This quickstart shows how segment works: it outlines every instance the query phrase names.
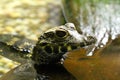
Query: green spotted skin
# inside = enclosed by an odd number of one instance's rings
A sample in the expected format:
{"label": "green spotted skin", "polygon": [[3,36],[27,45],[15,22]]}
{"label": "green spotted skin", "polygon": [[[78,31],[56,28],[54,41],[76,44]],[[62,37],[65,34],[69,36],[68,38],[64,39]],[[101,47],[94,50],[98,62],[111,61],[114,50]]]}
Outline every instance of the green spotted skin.
{"label": "green spotted skin", "polygon": [[67,24],[57,27],[53,28],[47,31],[40,36],[36,45],[33,50],[32,59],[38,64],[54,64],[60,62],[60,60],[66,52],[77,49],[83,47],[90,45],[94,43],[95,43],[96,39],[94,37],[90,36],[84,36],[78,33],[74,25],[75,24],[69,23],[65,23]]}

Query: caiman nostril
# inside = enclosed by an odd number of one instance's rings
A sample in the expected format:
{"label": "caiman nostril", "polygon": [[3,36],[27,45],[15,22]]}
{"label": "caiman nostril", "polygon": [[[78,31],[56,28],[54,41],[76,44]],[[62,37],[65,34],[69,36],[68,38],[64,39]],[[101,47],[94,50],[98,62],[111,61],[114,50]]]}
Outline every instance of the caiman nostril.
{"label": "caiman nostril", "polygon": [[60,30],[56,30],[56,36],[62,38],[66,36],[67,35],[66,31]]}

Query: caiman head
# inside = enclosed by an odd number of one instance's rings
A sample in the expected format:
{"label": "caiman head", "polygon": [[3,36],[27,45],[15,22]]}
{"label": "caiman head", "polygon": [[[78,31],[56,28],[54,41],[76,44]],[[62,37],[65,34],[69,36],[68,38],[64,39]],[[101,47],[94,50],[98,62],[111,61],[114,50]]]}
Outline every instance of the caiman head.
{"label": "caiman head", "polygon": [[67,24],[57,27],[53,27],[55,28],[50,29],[45,32],[40,36],[36,45],[34,49],[33,50],[33,54],[32,59],[36,62],[40,64],[51,64],[58,63],[64,54],[69,51],[77,49],[83,47],[90,45],[95,43],[96,39],[94,37],[90,36],[85,36],[83,35],[78,33],[73,23],[65,23]]}

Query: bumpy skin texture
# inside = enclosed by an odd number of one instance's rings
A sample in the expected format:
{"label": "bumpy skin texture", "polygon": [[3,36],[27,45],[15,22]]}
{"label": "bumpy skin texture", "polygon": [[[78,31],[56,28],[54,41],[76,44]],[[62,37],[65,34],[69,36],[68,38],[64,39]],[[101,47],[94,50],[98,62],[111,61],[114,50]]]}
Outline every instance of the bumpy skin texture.
{"label": "bumpy skin texture", "polygon": [[47,31],[40,36],[38,41],[36,45],[33,50],[32,59],[38,64],[53,64],[58,63],[64,54],[69,51],[83,47],[88,46],[86,45],[90,45],[94,43],[95,43],[96,39],[94,37],[90,36],[85,36],[78,33],[73,23],[65,23],[67,24],[57,27],[53,28]]}
{"label": "bumpy skin texture", "polygon": [[[24,78],[24,80],[29,80],[30,78],[30,75],[25,75],[22,73],[29,74],[36,74],[30,79],[40,80],[57,80],[59,76],[61,78],[58,80],[62,80],[64,75],[64,80],[75,80],[75,78],[68,73],[61,64],[56,64],[59,63],[64,54],[66,54],[66,52],[90,45],[95,43],[96,39],[94,37],[90,36],[85,36],[78,33],[73,23],[66,23],[66,24],[58,27],[55,27],[43,33],[39,38],[37,42],[27,39],[24,37],[13,36],[7,35],[0,35],[1,39],[0,40],[0,55],[1,55],[10,59],[21,63],[22,65],[20,66],[16,69],[11,70],[11,71],[0,79],[1,80],[5,79],[5,80],[21,80]],[[14,73],[18,68],[18,70],[15,75],[15,73]],[[10,79],[8,77],[11,76],[13,77]],[[6,75],[7,77],[7,79],[6,79]],[[23,66],[26,65],[28,66]],[[21,77],[22,75],[23,77]],[[29,64],[31,65],[28,65]],[[26,68],[27,67],[29,68]]]}
{"label": "bumpy skin texture", "polygon": [[0,53],[2,53],[1,55],[6,57],[12,60],[17,61],[21,63],[25,63],[28,59],[31,59],[34,63],[41,64],[55,64],[59,62],[60,62],[60,60],[66,52],[83,47],[90,45],[95,43],[96,39],[94,37],[90,36],[86,36],[78,33],[73,23],[66,23],[66,24],[61,26],[55,27],[51,29],[50,29],[45,32],[39,37],[37,42],[27,39],[24,37],[13,36],[7,35],[0,35],[1,39],[0,40]]}

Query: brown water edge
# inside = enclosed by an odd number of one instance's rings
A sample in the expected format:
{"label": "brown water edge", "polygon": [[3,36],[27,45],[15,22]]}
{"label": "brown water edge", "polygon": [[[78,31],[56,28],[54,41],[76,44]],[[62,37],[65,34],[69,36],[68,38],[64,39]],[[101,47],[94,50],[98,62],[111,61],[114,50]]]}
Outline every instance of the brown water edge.
{"label": "brown water edge", "polygon": [[[64,63],[64,67],[78,79],[76,80],[120,80],[120,53],[119,44],[116,44],[119,46],[115,46],[113,43],[106,48],[100,53],[99,53],[100,55],[89,56],[85,56],[86,50],[82,48],[82,49],[70,52],[69,53],[68,57],[67,58]],[[118,48],[118,49],[115,48],[119,47]],[[115,49],[117,50],[114,50]]]}

